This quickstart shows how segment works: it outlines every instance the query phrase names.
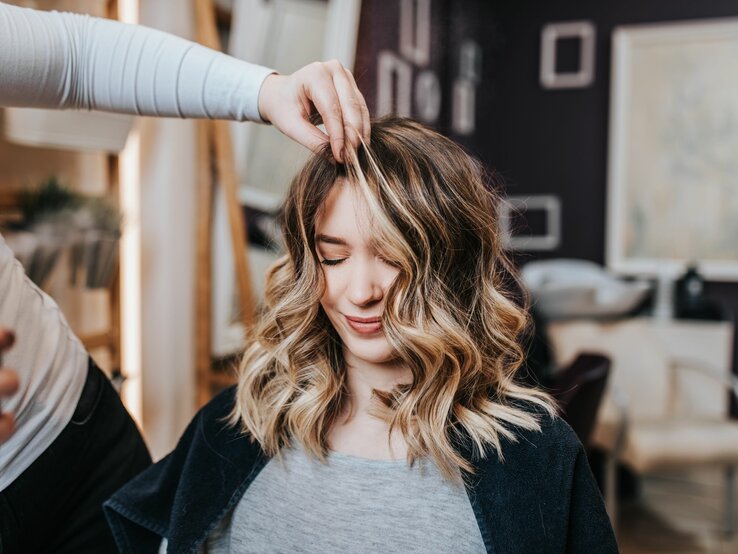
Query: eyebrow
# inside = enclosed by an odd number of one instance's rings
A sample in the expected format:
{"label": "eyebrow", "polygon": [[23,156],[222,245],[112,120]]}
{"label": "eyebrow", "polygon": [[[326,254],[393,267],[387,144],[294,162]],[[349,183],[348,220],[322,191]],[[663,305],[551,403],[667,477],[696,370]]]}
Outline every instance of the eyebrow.
{"label": "eyebrow", "polygon": [[347,246],[347,242],[343,239],[323,234],[317,234],[315,238],[316,242],[320,242],[344,246]]}

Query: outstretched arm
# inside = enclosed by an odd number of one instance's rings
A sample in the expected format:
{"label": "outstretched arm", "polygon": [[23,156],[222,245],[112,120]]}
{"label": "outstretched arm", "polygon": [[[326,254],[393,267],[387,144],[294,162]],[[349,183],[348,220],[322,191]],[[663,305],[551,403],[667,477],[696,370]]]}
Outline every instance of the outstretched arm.
{"label": "outstretched arm", "polygon": [[[359,134],[368,141],[369,121],[365,103],[350,73],[337,62],[311,64],[289,76],[275,75],[271,69],[248,63],[181,38],[155,29],[77,14],[38,11],[0,3],[0,106],[92,109],[153,116],[270,121],[282,132],[315,151],[330,137],[334,155],[339,159],[345,138],[358,146]],[[326,125],[328,137],[307,120],[314,107],[321,115]]]}

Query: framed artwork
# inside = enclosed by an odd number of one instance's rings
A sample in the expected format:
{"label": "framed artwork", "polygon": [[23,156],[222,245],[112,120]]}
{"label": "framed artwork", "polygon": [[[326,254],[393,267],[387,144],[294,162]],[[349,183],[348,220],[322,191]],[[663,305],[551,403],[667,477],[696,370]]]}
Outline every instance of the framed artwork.
{"label": "framed artwork", "polygon": [[552,195],[532,195],[530,196],[508,196],[501,206],[500,219],[500,228],[505,248],[514,251],[554,251],[561,245],[561,202],[558,196]]}
{"label": "framed artwork", "polygon": [[738,280],[738,102],[738,18],[618,27],[614,32],[611,89],[606,256],[608,268],[623,274],[657,275],[668,268],[679,269],[693,261],[707,278],[715,280]]}
{"label": "framed artwork", "polygon": [[[337,59],[349,69],[353,69],[361,0],[234,0],[228,44],[228,53],[244,60],[273,68],[283,74],[288,74],[314,61]],[[308,150],[284,136],[271,126],[237,123],[231,125],[240,199],[244,209],[261,212],[263,221],[269,221],[268,214],[276,214],[294,174],[305,162],[310,154]],[[211,341],[213,356],[223,357],[243,349],[245,332],[239,316],[235,311],[238,305],[233,262],[228,231],[227,211],[220,186],[216,188],[219,192],[214,201],[213,216],[212,336]],[[266,270],[280,255],[274,250],[250,244],[248,257],[253,292],[257,301],[263,298]],[[249,227],[253,230],[253,221],[249,220]]]}
{"label": "framed artwork", "polygon": [[[540,73],[539,78],[542,86],[547,89],[559,89],[582,88],[590,86],[594,80],[595,66],[596,28],[591,21],[553,22],[544,26],[541,33],[541,50]],[[561,71],[557,66],[559,43],[564,40],[578,41],[578,64],[576,70],[570,71]]]}

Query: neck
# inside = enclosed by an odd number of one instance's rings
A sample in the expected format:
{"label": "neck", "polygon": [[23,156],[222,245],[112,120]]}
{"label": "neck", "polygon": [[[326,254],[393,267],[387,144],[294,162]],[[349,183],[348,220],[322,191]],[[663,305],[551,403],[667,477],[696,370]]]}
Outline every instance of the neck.
{"label": "neck", "polygon": [[345,352],[346,366],[346,384],[348,392],[350,409],[346,414],[346,421],[356,418],[375,418],[369,413],[372,402],[372,390],[390,391],[400,384],[408,384],[412,382],[412,371],[400,361],[393,361],[381,363],[373,363],[357,359],[349,352]]}
{"label": "neck", "polygon": [[328,435],[329,448],[334,451],[371,459],[401,459],[407,456],[408,447],[404,438],[399,430],[395,429],[393,433],[389,434],[389,424],[371,413],[373,390],[390,390],[399,384],[410,383],[412,379],[411,369],[396,362],[377,364],[368,363],[362,360],[357,360],[346,351],[345,355],[346,367],[346,386],[348,394],[348,400],[343,416],[333,423]]}

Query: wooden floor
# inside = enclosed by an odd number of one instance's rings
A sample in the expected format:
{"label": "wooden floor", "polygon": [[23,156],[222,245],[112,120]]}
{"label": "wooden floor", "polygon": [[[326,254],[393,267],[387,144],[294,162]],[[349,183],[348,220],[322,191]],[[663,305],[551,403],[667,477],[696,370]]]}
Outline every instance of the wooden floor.
{"label": "wooden floor", "polygon": [[[713,553],[738,554],[738,531],[731,540],[724,534],[724,483],[721,471],[709,469],[687,473],[654,475],[644,479],[640,499],[621,503],[619,542],[622,554],[670,553],[676,554],[699,553]],[[738,485],[735,492],[738,499]]]}

